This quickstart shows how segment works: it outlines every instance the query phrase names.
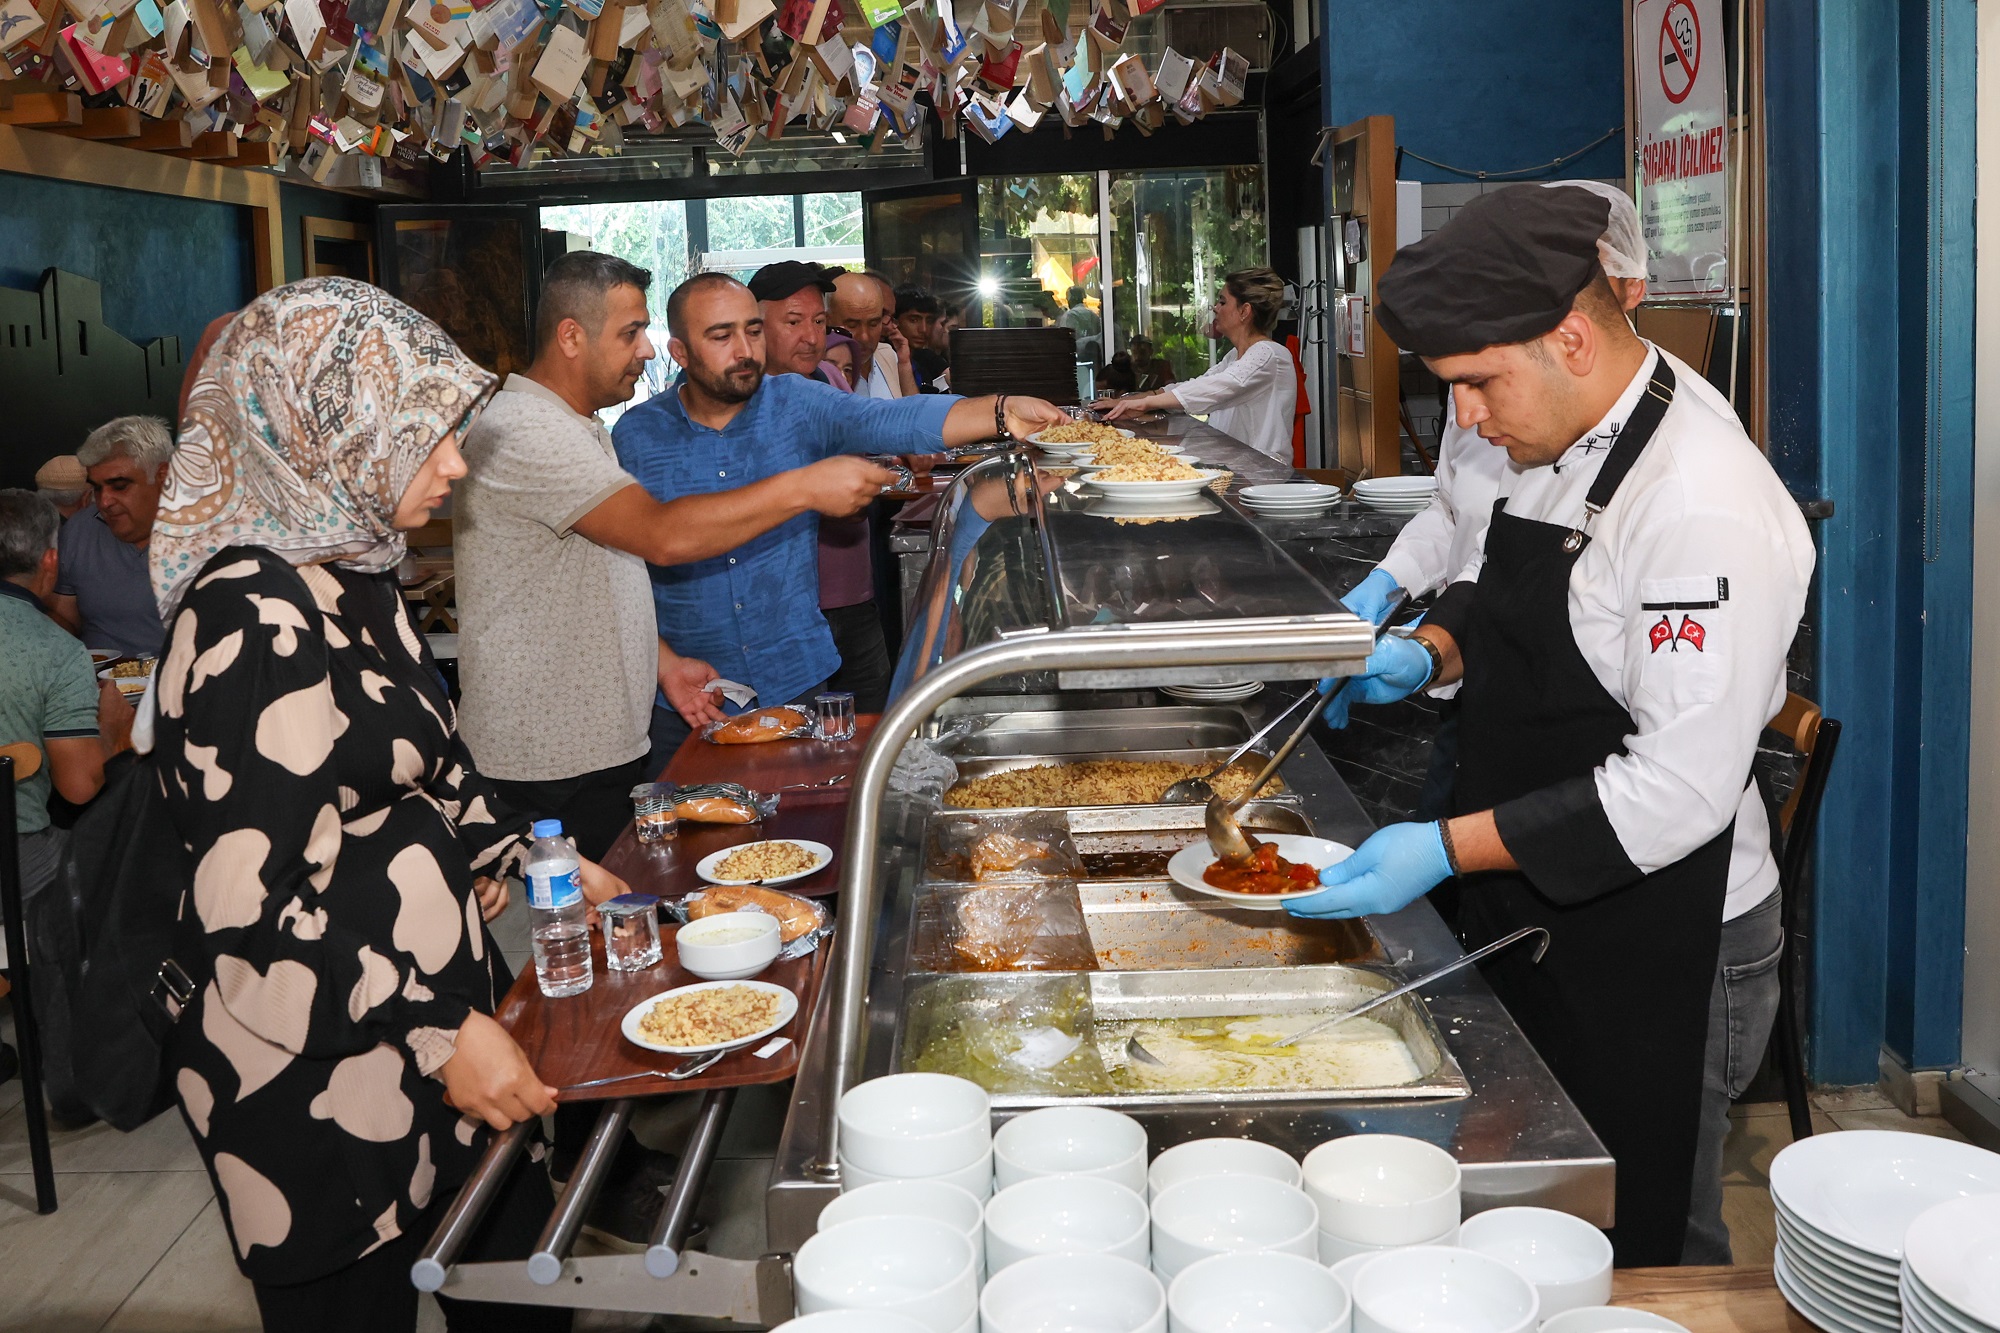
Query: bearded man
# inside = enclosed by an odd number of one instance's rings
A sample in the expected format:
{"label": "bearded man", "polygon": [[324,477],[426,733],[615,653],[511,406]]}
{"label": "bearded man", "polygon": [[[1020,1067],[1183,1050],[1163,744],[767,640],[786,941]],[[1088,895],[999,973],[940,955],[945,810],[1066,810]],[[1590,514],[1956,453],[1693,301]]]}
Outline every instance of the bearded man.
{"label": "bearded man", "polygon": [[[966,399],[944,394],[880,401],[848,394],[795,374],[767,375],[763,308],[747,286],[726,274],[707,273],[686,280],[668,299],[669,355],[683,370],[673,389],[624,414],[612,433],[619,463],[658,502],[740,487],[841,454],[928,454],[1006,433],[1020,438],[1068,418],[1041,399],[1012,395]],[[710,663],[722,676],[753,688],[758,707],[810,700],[839,666],[839,655],[819,603],[816,514],[802,513],[718,555],[671,565],[648,564],[659,636],[679,653]],[[691,731],[677,710],[655,707],[649,766],[663,765]],[[883,467],[878,482],[886,487],[896,475]]]}

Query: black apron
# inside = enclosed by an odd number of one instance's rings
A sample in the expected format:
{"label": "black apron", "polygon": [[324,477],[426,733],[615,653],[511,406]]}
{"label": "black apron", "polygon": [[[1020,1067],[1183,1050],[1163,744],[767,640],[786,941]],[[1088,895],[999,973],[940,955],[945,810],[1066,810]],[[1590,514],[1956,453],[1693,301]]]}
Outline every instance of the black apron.
{"label": "black apron", "polygon": [[[1552,939],[1542,963],[1531,964],[1529,949],[1506,950],[1483,968],[1490,983],[1616,1161],[1616,1226],[1611,1232],[1618,1267],[1679,1264],[1690,1201],[1710,999],[1734,825],[1676,864],[1579,904],[1557,905],[1517,871],[1465,877],[1457,931],[1469,949],[1526,925],[1546,926]],[[1464,625],[1458,770],[1453,800],[1457,813],[1479,812],[1555,784],[1588,775],[1611,755],[1622,754],[1635,726],[1628,712],[1604,689],[1577,647],[1567,608],[1571,570],[1590,539],[1583,531],[1508,515],[1497,503],[1485,540],[1485,561]],[[1587,498],[1590,514],[1602,511],[1652,436],[1674,391],[1674,374],[1663,358],[1631,419],[1618,435]]]}

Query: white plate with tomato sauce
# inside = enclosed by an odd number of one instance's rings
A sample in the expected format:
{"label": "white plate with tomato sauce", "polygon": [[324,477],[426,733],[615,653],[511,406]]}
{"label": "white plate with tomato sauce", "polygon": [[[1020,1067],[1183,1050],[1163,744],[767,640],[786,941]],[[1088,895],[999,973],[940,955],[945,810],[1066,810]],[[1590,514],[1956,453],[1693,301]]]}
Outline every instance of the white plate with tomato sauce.
{"label": "white plate with tomato sauce", "polygon": [[[1323,890],[1317,879],[1318,871],[1352,856],[1354,849],[1342,843],[1304,835],[1257,833],[1257,840],[1272,848],[1282,863],[1310,872],[1309,876],[1271,874],[1263,881],[1271,886],[1269,891],[1238,891],[1208,883],[1204,875],[1218,862],[1214,848],[1204,839],[1177,852],[1168,862],[1168,875],[1177,883],[1192,890],[1252,909],[1279,910],[1286,901],[1312,895]],[[1299,887],[1287,889],[1281,886],[1288,877]]]}

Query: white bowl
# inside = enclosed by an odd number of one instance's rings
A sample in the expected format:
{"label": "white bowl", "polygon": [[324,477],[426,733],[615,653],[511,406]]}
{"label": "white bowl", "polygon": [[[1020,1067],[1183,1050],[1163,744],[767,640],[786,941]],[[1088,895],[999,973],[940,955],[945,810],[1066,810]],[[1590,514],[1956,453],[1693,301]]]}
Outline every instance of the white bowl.
{"label": "white bowl", "polygon": [[[1410,1247],[1403,1245],[1373,1245],[1351,1241],[1322,1229],[1318,1233],[1318,1251],[1321,1262],[1331,1265],[1356,1257],[1364,1257]],[[1426,1246],[1454,1247],[1460,1245],[1460,1228],[1455,1227],[1435,1237],[1429,1238],[1417,1243]]]}
{"label": "white bowl", "polygon": [[[765,970],[777,957],[782,947],[782,930],[777,918],[761,911],[737,911],[696,919],[680,927],[674,937],[679,964],[687,971],[706,980],[739,980],[753,977]],[[716,943],[720,937],[750,929],[756,933],[744,939]]]}
{"label": "white bowl", "polygon": [[1274,1251],[1315,1258],[1319,1214],[1311,1199],[1298,1190],[1275,1180],[1252,1176],[1211,1176],[1187,1180],[1163,1190],[1152,1205],[1152,1243],[1154,1271],[1168,1281],[1196,1261],[1217,1254],[1248,1251]]}
{"label": "white bowl", "polygon": [[1536,1324],[1540,1304],[1533,1286],[1508,1266],[1491,1257],[1456,1248],[1417,1247],[1380,1254],[1358,1270],[1353,1287],[1355,1333],[1528,1333]]}
{"label": "white bowl", "polygon": [[1031,1178],[997,1192],[985,1207],[984,1233],[987,1268],[990,1275],[1033,1256],[1049,1254],[1112,1254],[1144,1265],[1150,1258],[1149,1214],[1146,1202],[1135,1192],[1113,1181],[1098,1177],[1072,1175]]}
{"label": "white bowl", "polygon": [[1544,1320],[1572,1309],[1602,1306],[1611,1298],[1613,1255],[1612,1244],[1599,1228],[1570,1214],[1538,1207],[1505,1207],[1482,1212],[1464,1222],[1459,1231],[1459,1247],[1499,1259],[1534,1285],[1540,1297],[1540,1313]]}
{"label": "white bowl", "polygon": [[860,1083],[842,1095],[839,1110],[839,1156],[868,1172],[883,1177],[910,1178],[944,1176],[978,1162],[991,1148],[990,1098],[984,1089],[968,1080],[934,1073],[900,1073]]}
{"label": "white bowl", "polygon": [[929,1333],[925,1325],[913,1319],[876,1310],[833,1310],[799,1316],[776,1327],[772,1333]]}
{"label": "white bowl", "polygon": [[853,1191],[869,1185],[909,1180],[933,1180],[956,1186],[971,1194],[982,1203],[993,1194],[993,1157],[990,1149],[971,1165],[955,1171],[927,1176],[890,1176],[868,1171],[854,1163],[842,1153],[839,1157],[843,1192]]}
{"label": "white bowl", "polygon": [[1095,1333],[1164,1333],[1166,1326],[1166,1294],[1160,1282],[1140,1264],[1108,1255],[1041,1255],[1017,1263],[989,1280],[979,1303],[981,1333],[1068,1333],[1087,1329]]}
{"label": "white bowl", "polygon": [[885,1216],[924,1217],[947,1224],[978,1246],[982,1245],[983,1204],[976,1195],[957,1185],[934,1179],[881,1181],[845,1192],[823,1207],[816,1229],[823,1230],[860,1217]]}
{"label": "white bowl", "polygon": [[1142,1194],[1146,1187],[1147,1140],[1145,1131],[1134,1118],[1102,1107],[1072,1106],[1037,1109],[1009,1120],[993,1135],[995,1182],[1002,1189],[1034,1177],[1069,1174],[1103,1176]]}
{"label": "white bowl", "polygon": [[1414,1245],[1447,1231],[1460,1222],[1460,1166],[1449,1152],[1421,1140],[1395,1135],[1361,1133],[1334,1139],[1315,1148],[1302,1162],[1304,1189],[1320,1207],[1322,1228],[1344,1239],[1374,1245]]}
{"label": "white bowl", "polygon": [[1344,1333],[1350,1327],[1351,1304],[1347,1290],[1332,1272],[1310,1260],[1288,1253],[1225,1253],[1193,1263],[1175,1278],[1168,1292],[1169,1333],[1225,1333],[1253,1329],[1261,1333]]}
{"label": "white bowl", "polygon": [[977,1307],[978,1286],[972,1243],[944,1223],[927,1218],[866,1216],[819,1232],[800,1246],[794,1261],[794,1281],[798,1310],[802,1315],[837,1309],[878,1311],[908,1316],[937,1333],[954,1333]]}
{"label": "white bowl", "polygon": [[1155,1197],[1163,1190],[1188,1179],[1219,1175],[1251,1175],[1273,1179],[1297,1189],[1302,1182],[1298,1161],[1277,1147],[1250,1139],[1210,1138],[1184,1143],[1158,1154],[1148,1170],[1148,1199]]}
{"label": "white bowl", "polygon": [[[1371,1250],[1345,1258],[1329,1264],[1322,1257],[1322,1261],[1350,1294],[1360,1268],[1384,1252]],[[1327,1233],[1321,1232],[1322,1238]]]}
{"label": "white bowl", "polygon": [[1574,1309],[1555,1316],[1542,1325],[1542,1333],[1619,1333],[1626,1330],[1657,1330],[1661,1333],[1689,1333],[1685,1327],[1669,1319],[1645,1310],[1621,1307],[1597,1306]]}

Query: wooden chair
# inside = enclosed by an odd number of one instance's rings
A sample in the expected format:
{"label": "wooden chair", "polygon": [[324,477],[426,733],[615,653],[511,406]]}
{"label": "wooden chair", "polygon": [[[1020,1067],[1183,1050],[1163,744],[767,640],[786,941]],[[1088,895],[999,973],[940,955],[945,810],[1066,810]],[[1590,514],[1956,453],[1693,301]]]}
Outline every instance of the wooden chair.
{"label": "wooden chair", "polygon": [[1794,1141],[1813,1133],[1801,1026],[1795,980],[1797,975],[1793,948],[1806,887],[1806,875],[1819,813],[1841,732],[1841,722],[1826,718],[1818,706],[1796,693],[1789,693],[1783,707],[1768,725],[1789,743],[1801,759],[1795,785],[1780,811],[1772,836],[1780,875],[1782,928],[1785,947],[1779,959],[1780,1001],[1770,1040],[1772,1057],[1782,1077]]}
{"label": "wooden chair", "polygon": [[43,758],[41,748],[27,741],[0,746],[0,915],[4,915],[9,981],[19,1049],[18,1064],[23,1083],[23,1106],[39,1214],[55,1212],[57,1200],[48,1129],[41,1085],[38,1035],[32,1010],[19,858],[15,785],[39,771]]}

